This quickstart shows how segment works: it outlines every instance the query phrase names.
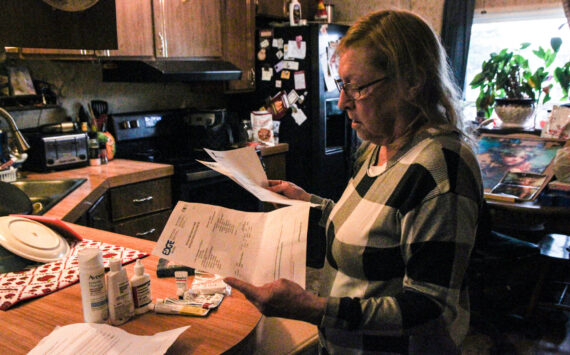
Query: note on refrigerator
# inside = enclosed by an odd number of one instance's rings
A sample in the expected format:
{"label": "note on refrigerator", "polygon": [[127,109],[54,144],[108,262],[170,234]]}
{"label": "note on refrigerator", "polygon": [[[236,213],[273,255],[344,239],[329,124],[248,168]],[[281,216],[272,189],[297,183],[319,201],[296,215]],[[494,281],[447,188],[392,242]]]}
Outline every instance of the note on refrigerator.
{"label": "note on refrigerator", "polygon": [[174,209],[154,249],[152,254],[177,263],[223,276],[232,276],[257,285],[261,285],[282,278],[289,279],[305,287],[307,229],[310,205],[307,203],[284,207],[270,212],[245,212],[211,205],[179,201]]}

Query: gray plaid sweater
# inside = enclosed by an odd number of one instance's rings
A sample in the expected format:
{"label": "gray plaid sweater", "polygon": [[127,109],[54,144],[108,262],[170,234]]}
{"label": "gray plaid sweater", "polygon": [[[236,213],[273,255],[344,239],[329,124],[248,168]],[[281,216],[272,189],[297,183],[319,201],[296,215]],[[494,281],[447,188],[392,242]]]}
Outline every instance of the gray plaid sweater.
{"label": "gray plaid sweater", "polygon": [[321,204],[323,211],[322,223],[326,222],[327,250],[320,295],[328,297],[325,314],[319,327],[320,344],[331,354],[404,353],[457,353],[469,327],[469,303],[464,277],[473,245],[483,196],[480,171],[475,155],[456,133],[442,131],[432,128],[419,134],[388,162],[384,171],[376,176],[370,176],[369,169],[375,162],[379,148],[374,145],[372,153],[352,178],[338,203],[312,196],[312,202]]}

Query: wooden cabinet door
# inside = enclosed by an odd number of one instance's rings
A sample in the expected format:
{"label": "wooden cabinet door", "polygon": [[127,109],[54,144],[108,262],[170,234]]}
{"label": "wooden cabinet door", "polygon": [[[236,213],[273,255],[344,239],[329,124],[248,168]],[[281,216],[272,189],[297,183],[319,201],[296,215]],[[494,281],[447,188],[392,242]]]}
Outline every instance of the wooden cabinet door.
{"label": "wooden cabinet door", "polygon": [[116,0],[117,35],[118,43],[118,50],[108,50],[96,51],[98,56],[119,57],[153,57],[154,53],[153,32],[152,5],[151,0]]}
{"label": "wooden cabinet door", "polygon": [[221,25],[222,21],[221,13],[223,0],[155,0],[153,3],[155,39],[155,55],[159,58],[177,58],[222,57]]}
{"label": "wooden cabinet door", "polygon": [[242,76],[240,80],[228,81],[227,88],[229,92],[249,91],[255,88],[255,28],[255,0],[224,0],[222,34],[224,59],[238,66],[242,71]]}

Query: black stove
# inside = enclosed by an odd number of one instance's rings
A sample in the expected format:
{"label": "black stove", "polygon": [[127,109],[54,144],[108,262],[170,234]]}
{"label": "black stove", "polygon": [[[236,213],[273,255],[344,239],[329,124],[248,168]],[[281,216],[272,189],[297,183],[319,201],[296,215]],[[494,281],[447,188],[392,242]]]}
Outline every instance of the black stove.
{"label": "black stove", "polygon": [[231,149],[236,146],[235,137],[240,137],[238,125],[224,109],[209,110],[182,109],[178,110],[149,111],[114,114],[110,116],[110,129],[115,138],[117,145],[116,158],[169,164],[174,166],[173,187],[173,201],[200,202],[249,211],[258,211],[261,207],[260,201],[230,179],[203,165],[195,160],[213,161],[203,149],[222,150]]}

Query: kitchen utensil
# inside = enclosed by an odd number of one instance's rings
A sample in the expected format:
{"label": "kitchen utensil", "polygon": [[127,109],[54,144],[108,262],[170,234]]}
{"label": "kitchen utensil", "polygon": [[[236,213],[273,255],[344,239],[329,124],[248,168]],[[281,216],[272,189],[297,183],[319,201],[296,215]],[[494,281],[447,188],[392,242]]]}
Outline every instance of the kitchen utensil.
{"label": "kitchen utensil", "polygon": [[60,235],[48,227],[38,222],[25,218],[10,216],[0,217],[0,245],[11,252],[23,258],[39,262],[46,263],[56,261],[66,256],[70,252],[70,247],[67,241]]}
{"label": "kitchen utensil", "polygon": [[99,131],[101,131],[104,126],[106,126],[107,117],[108,113],[108,104],[106,101],[100,100],[92,100],[91,103],[91,107],[92,107],[97,126]]}
{"label": "kitchen utensil", "polygon": [[0,216],[6,216],[10,214],[31,214],[33,210],[33,206],[31,201],[27,195],[21,190],[15,186],[9,183],[0,181]]}

